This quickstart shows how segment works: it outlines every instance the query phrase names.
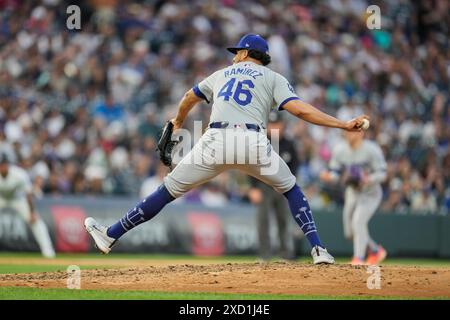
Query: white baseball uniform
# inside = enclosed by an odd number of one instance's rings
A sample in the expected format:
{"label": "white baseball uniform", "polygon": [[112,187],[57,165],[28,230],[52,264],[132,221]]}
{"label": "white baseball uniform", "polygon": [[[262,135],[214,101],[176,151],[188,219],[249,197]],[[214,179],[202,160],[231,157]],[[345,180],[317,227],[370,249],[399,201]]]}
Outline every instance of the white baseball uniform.
{"label": "white baseball uniform", "polygon": [[29,177],[26,171],[19,167],[13,165],[9,165],[8,174],[4,177],[0,174],[0,209],[8,208],[11,209],[22,217],[30,226],[32,232],[41,250],[42,254],[46,257],[54,257],[55,253],[45,223],[39,218],[33,223],[31,223],[31,210],[26,195],[32,192],[32,185]]}
{"label": "white baseball uniform", "polygon": [[369,221],[381,203],[382,197],[382,189],[380,184],[386,177],[386,162],[382,150],[375,142],[367,140],[363,140],[362,144],[357,149],[352,149],[347,141],[343,141],[336,146],[333,151],[329,166],[335,177],[342,172],[346,170],[351,166],[359,166],[368,176],[369,183],[364,187],[360,189],[348,185],[345,190],[345,200],[343,212],[343,219],[344,233],[347,238],[353,238],[354,256],[360,258],[365,256],[367,245],[374,249],[378,246],[369,235],[368,226]]}
{"label": "white baseball uniform", "polygon": [[24,220],[28,222],[31,216],[31,212],[26,197],[26,195],[32,191],[32,187],[30,179],[25,170],[16,166],[10,165],[6,178],[0,175],[0,208],[10,208],[20,215]]}
{"label": "white baseball uniform", "polygon": [[[164,184],[171,195],[178,198],[194,187],[206,182],[225,170],[232,169],[237,169],[250,175],[271,186],[280,193],[288,192],[296,183],[296,179],[286,164],[273,149],[265,132],[269,114],[274,109],[281,110],[284,104],[291,100],[299,99],[289,82],[281,75],[264,66],[251,62],[246,61],[235,64],[215,72],[193,88],[195,94],[208,102],[213,101],[210,123],[227,123],[227,128],[209,128],[203,135],[193,148],[164,180]],[[246,124],[257,125],[262,131],[249,131]]]}

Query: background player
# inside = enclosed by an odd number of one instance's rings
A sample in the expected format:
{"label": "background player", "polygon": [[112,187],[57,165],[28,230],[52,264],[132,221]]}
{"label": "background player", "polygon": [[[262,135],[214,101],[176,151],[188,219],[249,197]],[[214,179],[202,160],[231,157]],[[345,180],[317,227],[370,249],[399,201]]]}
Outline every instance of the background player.
{"label": "background player", "polygon": [[369,221],[381,203],[382,197],[382,191],[381,184],[386,177],[386,164],[382,150],[375,142],[364,139],[364,134],[362,130],[361,132],[344,132],[345,139],[334,148],[329,165],[330,171],[322,172],[320,176],[321,180],[328,183],[338,182],[340,178],[346,184],[345,193],[345,201],[343,211],[343,224],[345,237],[349,239],[353,239],[353,246],[354,256],[351,262],[353,265],[372,264],[378,264],[385,259],[387,254],[385,250],[382,246],[377,244],[369,235],[368,225]]}
{"label": "background player", "polygon": [[0,152],[0,209],[11,209],[18,214],[28,223],[44,257],[49,258],[55,257],[55,253],[46,225],[34,209],[32,194],[32,186],[28,175],[25,170],[16,166],[10,164],[9,156],[4,152]]}
{"label": "background player", "polygon": [[[178,114],[172,121],[175,129],[181,128],[190,110],[201,100],[209,102],[214,100],[208,129],[193,148],[165,178],[163,184],[154,192],[129,211],[123,218],[108,228],[99,224],[92,218],[86,218],[85,225],[87,230],[93,238],[98,248],[104,253],[108,253],[116,241],[128,231],[158,214],[165,205],[197,186],[208,181],[227,169],[237,169],[259,179],[287,197],[292,214],[313,248],[311,252],[314,263],[334,263],[334,258],[329,254],[320,241],[308,202],[296,183],[296,179],[286,164],[272,148],[266,135],[263,131],[266,127],[269,112],[274,108],[285,110],[299,118],[315,124],[353,131],[359,131],[365,116],[361,116],[348,122],[344,122],[322,112],[298,98],[289,82],[282,76],[266,67],[270,62],[269,49],[266,41],[258,35],[250,35],[243,36],[237,46],[227,50],[235,54],[232,65],[215,72],[186,93],[179,104]],[[235,158],[243,155],[234,153],[234,143],[229,149],[230,141],[225,141],[229,130],[239,134],[244,138],[237,144],[246,144],[246,137],[250,137],[258,142],[245,146],[250,154],[258,153],[259,157],[256,164],[226,163],[218,163],[217,154],[226,155],[232,154]],[[263,171],[273,164],[279,164],[276,172]],[[193,157],[200,160],[192,162]],[[266,150],[261,155],[260,150]]]}

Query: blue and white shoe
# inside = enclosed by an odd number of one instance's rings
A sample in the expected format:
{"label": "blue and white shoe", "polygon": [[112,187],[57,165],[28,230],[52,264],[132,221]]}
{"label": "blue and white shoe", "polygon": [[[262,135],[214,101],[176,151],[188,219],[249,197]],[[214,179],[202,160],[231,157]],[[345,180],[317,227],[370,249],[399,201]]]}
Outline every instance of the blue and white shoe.
{"label": "blue and white shoe", "polygon": [[104,254],[108,254],[113,246],[117,240],[108,236],[107,233],[107,227],[100,224],[92,217],[85,218],[84,224],[87,231],[92,237],[94,241],[97,248]]}
{"label": "blue and white shoe", "polygon": [[316,264],[334,264],[335,262],[334,257],[330,254],[328,253],[326,249],[319,246],[316,246],[312,248],[311,254],[313,259],[313,263]]}

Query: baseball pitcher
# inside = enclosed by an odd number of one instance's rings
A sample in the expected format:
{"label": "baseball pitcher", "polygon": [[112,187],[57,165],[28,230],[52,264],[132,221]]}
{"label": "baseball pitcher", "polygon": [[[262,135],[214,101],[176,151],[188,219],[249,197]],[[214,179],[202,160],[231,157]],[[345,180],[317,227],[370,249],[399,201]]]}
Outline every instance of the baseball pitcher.
{"label": "baseball pitcher", "polygon": [[11,209],[18,214],[28,223],[35,238],[41,250],[43,256],[47,258],[53,258],[55,253],[46,225],[35,211],[31,191],[32,188],[30,179],[26,171],[19,167],[10,164],[10,160],[7,154],[1,151],[0,156],[0,209]]}
{"label": "baseball pitcher", "polygon": [[329,165],[330,171],[321,172],[321,180],[328,183],[338,182],[340,178],[346,186],[345,191],[345,199],[343,211],[343,224],[345,237],[353,240],[353,246],[354,256],[351,262],[354,265],[360,265],[367,264],[374,265],[378,264],[386,258],[387,253],[385,249],[371,238],[368,228],[368,223],[381,203],[382,197],[382,191],[381,184],[386,177],[386,164],[382,150],[375,142],[364,139],[364,132],[345,132],[345,139],[334,148]]}
{"label": "baseball pitcher", "polygon": [[180,101],[177,116],[166,124],[162,136],[163,140],[158,144],[163,162],[167,165],[171,164],[170,153],[164,145],[171,149],[172,143],[166,143],[172,130],[180,129],[189,111],[200,101],[213,102],[209,125],[207,130],[193,148],[164,179],[164,183],[153,193],[134,207],[121,219],[110,227],[103,226],[90,217],[85,220],[85,227],[102,253],[109,253],[111,248],[122,235],[138,225],[153,218],[167,204],[197,186],[206,182],[226,170],[237,169],[256,178],[269,185],[287,198],[292,215],[302,230],[312,246],[311,255],[315,264],[323,263],[330,264],[334,263],[334,259],[321,243],[308,201],[296,183],[296,179],[286,164],[272,148],[265,131],[269,113],[272,109],[285,110],[297,117],[314,124],[352,131],[360,131],[363,120],[368,116],[363,116],[344,122],[326,114],[299,99],[293,88],[284,77],[266,67],[270,62],[268,43],[259,35],[250,34],[242,37],[237,46],[228,49],[234,56],[232,65],[215,72],[188,91]]}

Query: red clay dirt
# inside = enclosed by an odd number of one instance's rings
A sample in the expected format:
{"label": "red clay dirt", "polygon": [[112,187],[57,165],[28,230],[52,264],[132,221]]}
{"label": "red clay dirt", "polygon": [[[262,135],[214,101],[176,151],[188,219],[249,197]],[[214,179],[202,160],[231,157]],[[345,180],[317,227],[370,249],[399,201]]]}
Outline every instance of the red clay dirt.
{"label": "red clay dirt", "polygon": [[[131,268],[99,269],[93,270],[81,270],[81,289],[134,290],[140,290],[166,292],[198,292],[272,294],[328,295],[337,296],[386,296],[420,298],[443,297],[450,298],[450,268],[438,268],[403,266],[380,266],[380,272],[381,276],[380,289],[368,289],[367,280],[370,275],[367,271],[367,267],[344,264],[329,266],[316,266],[308,264],[276,262],[267,264],[253,263],[236,263],[197,265],[191,264],[139,266]],[[13,275],[15,274],[0,275],[0,286],[20,286],[44,288],[66,288],[67,273],[61,271]]]}

